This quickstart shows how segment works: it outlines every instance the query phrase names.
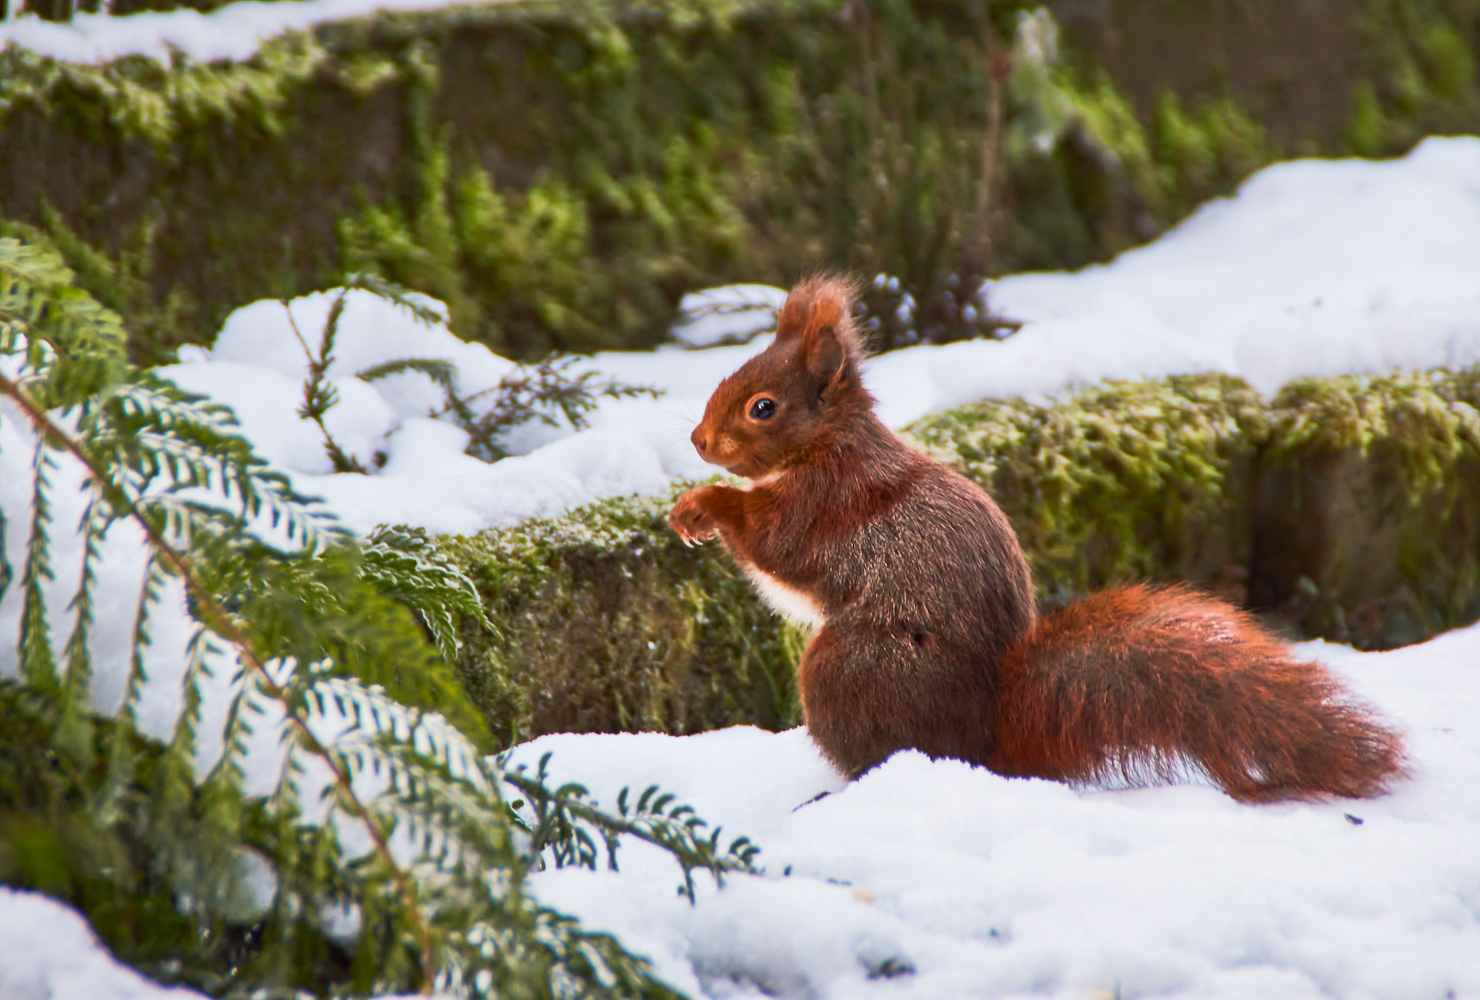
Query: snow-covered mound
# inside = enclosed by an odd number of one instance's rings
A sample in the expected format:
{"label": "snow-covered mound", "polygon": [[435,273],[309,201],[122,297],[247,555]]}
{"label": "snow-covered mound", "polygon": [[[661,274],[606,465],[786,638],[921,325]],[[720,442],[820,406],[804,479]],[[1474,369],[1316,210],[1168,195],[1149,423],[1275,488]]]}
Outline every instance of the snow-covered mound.
{"label": "snow-covered mound", "polygon": [[115,961],[97,939],[85,920],[70,908],[42,895],[0,887],[0,996],[10,1000],[62,1000],[67,997],[91,1000],[185,1000],[202,996],[194,991],[160,986]]}
{"label": "snow-covered mound", "polygon": [[[1213,202],[1156,242],[1080,272],[1010,276],[991,284],[993,308],[1026,323],[1011,339],[908,348],[878,357],[869,364],[868,379],[885,422],[897,428],[931,411],[988,397],[1024,396],[1040,400],[1098,380],[1215,371],[1241,375],[1267,394],[1294,377],[1469,364],[1480,355],[1480,138],[1429,139],[1400,161],[1300,161],[1273,166],[1250,179],[1233,198]],[[469,531],[562,511],[604,496],[663,491],[674,478],[710,475],[687,439],[717,381],[771,342],[765,335],[741,346],[597,354],[589,365],[624,382],[661,387],[664,397],[604,400],[587,431],[531,426],[509,439],[516,457],[490,466],[462,455],[466,439],[454,425],[424,419],[441,397],[429,378],[413,373],[370,385],[353,376],[373,364],[412,355],[455,361],[464,394],[490,387],[512,365],[440,328],[422,328],[403,312],[365,293],[354,293],[341,324],[333,375],[342,400],[328,418],[336,440],[366,461],[378,451],[388,459],[379,476],[330,475],[319,430],[294,416],[308,362],[286,311],[278,302],[259,302],[231,315],[213,351],[187,350],[188,362],[162,371],[185,387],[234,405],[249,435],[272,460],[297,474],[300,488],[325,497],[358,530],[388,521],[418,524],[439,531]],[[677,332],[690,346],[748,334],[773,311],[782,293],[755,285],[690,297],[688,320]],[[296,328],[315,345],[330,299],[323,293],[293,303]]]}
{"label": "snow-covered mound", "polygon": [[1042,780],[1005,779],[983,770],[904,751],[849,786],[823,762],[803,730],[774,734],[742,727],[685,738],[657,734],[551,735],[515,749],[515,759],[532,765],[547,751],[555,780],[579,779],[606,803],[633,781],[658,781],[731,835],[745,833],[762,845],[765,879],[731,877],[722,892],[705,891],[694,908],[674,892],[679,875],[671,860],[639,845],[623,849],[620,874],[566,869],[535,876],[539,896],[649,955],[672,984],[696,995],[957,1000],[968,997],[1139,997],[1297,1000],[1333,997],[1408,1000],[1480,996],[1480,677],[1480,625],[1402,650],[1372,655],[1315,642],[1305,646],[1408,731],[1415,773],[1388,798],[1246,807],[1206,785],[1085,791]]}

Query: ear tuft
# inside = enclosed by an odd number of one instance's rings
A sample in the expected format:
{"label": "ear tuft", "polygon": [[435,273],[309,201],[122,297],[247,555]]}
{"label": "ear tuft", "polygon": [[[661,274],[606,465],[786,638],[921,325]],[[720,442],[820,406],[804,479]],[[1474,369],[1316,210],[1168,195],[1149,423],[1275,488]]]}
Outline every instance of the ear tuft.
{"label": "ear tuft", "polygon": [[798,356],[809,378],[815,381],[813,389],[819,399],[826,398],[838,385],[859,382],[858,364],[864,354],[852,320],[853,285],[845,278],[824,275],[810,278],[801,283],[791,292],[778,315],[777,344],[798,341]]}
{"label": "ear tuft", "polygon": [[804,280],[793,289],[778,313],[777,342],[803,338],[814,339],[827,330],[832,330],[848,355],[856,361],[863,355],[862,344],[854,328],[851,316],[855,290],[852,279],[836,275],[818,275]]}

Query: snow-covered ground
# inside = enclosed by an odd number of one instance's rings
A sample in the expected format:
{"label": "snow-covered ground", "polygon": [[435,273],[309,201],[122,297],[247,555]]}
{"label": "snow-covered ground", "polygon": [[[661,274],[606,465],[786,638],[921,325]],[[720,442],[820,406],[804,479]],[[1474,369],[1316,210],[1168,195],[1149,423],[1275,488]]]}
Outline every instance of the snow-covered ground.
{"label": "snow-covered ground", "polygon": [[[829,769],[801,729],[775,735],[744,726],[685,738],[657,734],[551,735],[517,749],[516,759],[532,764],[548,751],[556,780],[579,779],[607,803],[633,780],[660,782],[730,834],[746,833],[762,845],[766,878],[731,878],[722,892],[706,891],[694,908],[677,895],[674,862],[651,849],[627,848],[618,873],[561,870],[535,876],[539,896],[650,955],[668,981],[695,995],[878,998],[1056,997],[1064,1000],[1119,996],[1241,1000],[1474,998],[1480,993],[1480,636],[1480,625],[1407,649],[1371,655],[1321,643],[1305,644],[1306,654],[1326,662],[1408,731],[1415,775],[1381,800],[1241,806],[1208,785],[1088,791],[1041,780],[1005,779],[978,768],[903,752],[850,786]],[[879,976],[887,960],[913,974]]]}
{"label": "snow-covered ground", "polygon": [[[1408,732],[1415,773],[1387,797],[1371,801],[1245,806],[1204,785],[1112,790],[1075,789],[1049,781],[1000,778],[988,771],[903,752],[850,786],[821,759],[802,728],[776,735],[745,726],[684,738],[658,734],[550,735],[515,749],[514,762],[534,766],[547,751],[555,780],[580,780],[609,805],[623,786],[660,783],[730,835],[745,833],[762,845],[763,877],[731,876],[722,891],[700,874],[697,906],[676,894],[681,875],[670,857],[638,843],[621,848],[620,871],[550,870],[533,877],[537,895],[653,960],[661,977],[692,996],[949,999],[1031,997],[1083,1000],[1120,996],[1196,1000],[1465,1000],[1480,996],[1480,639],[1478,625],[1405,650],[1366,654],[1317,642],[1304,646]],[[0,995],[10,1000],[153,1000],[174,996],[111,963],[77,916],[48,898],[0,889]]]}
{"label": "snow-covered ground", "polygon": [[[660,783],[689,797],[707,817],[759,840],[770,879],[738,879],[691,910],[671,896],[676,874],[631,849],[622,875],[557,872],[540,876],[540,893],[649,951],[678,986],[729,995],[766,990],[825,996],[1101,995],[1435,997],[1480,995],[1480,763],[1475,662],[1480,634],[1474,630],[1382,656],[1317,650],[1412,734],[1416,776],[1389,799],[1355,805],[1241,807],[1206,787],[1087,793],[903,755],[844,792],[792,812],[819,791],[842,789],[802,735],[738,730],[697,737],[548,737],[557,775],[579,777],[610,798],[615,782]],[[990,289],[997,310],[1027,322],[1014,338],[902,350],[872,361],[868,377],[887,423],[898,427],[932,410],[988,396],[1047,398],[1093,380],[1214,370],[1242,374],[1267,393],[1298,376],[1480,361],[1480,138],[1428,140],[1402,161],[1291,162],[1268,169],[1151,245],[1075,274],[1010,276]],[[464,432],[427,414],[440,400],[434,384],[416,373],[367,384],[355,373],[396,357],[448,358],[465,394],[495,385],[512,364],[367,296],[354,295],[342,320],[332,375],[341,400],[328,416],[333,435],[378,474],[332,474],[318,429],[294,416],[308,362],[280,303],[261,302],[233,314],[212,350],[190,349],[161,374],[237,408],[245,433],[306,492],[322,496],[358,531],[389,521],[462,532],[560,512],[598,497],[665,490],[676,477],[709,475],[686,440],[716,382],[766,343],[597,355],[589,364],[626,382],[664,387],[663,398],[604,401],[587,429],[529,427],[509,439],[519,456],[489,465],[463,455]],[[94,638],[94,702],[104,711],[118,705],[141,564],[138,539],[121,525],[108,540]],[[188,622],[177,590],[155,617],[142,728],[166,736],[178,711]],[[18,415],[0,406],[0,497],[10,564],[23,561],[32,448]],[[57,649],[64,642],[80,553],[59,533],[51,594]],[[0,602],[0,673],[14,674],[20,594],[14,585]],[[223,666],[207,700],[201,764],[213,759],[231,671]],[[22,953],[26,919],[0,921],[0,997]],[[61,462],[54,497],[58,524],[74,523],[82,505],[76,470]],[[330,303],[323,294],[293,303],[296,326],[313,343]],[[4,895],[0,913],[45,904]],[[689,342],[720,338],[723,330],[687,328]],[[61,965],[25,982],[61,983]],[[866,978],[908,964],[915,973]]]}

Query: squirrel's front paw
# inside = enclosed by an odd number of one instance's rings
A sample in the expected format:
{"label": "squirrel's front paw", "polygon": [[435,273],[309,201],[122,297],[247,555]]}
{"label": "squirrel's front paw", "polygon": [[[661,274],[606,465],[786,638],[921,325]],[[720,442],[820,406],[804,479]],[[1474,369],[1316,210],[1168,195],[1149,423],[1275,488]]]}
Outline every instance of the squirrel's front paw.
{"label": "squirrel's front paw", "polygon": [[711,537],[718,529],[704,501],[704,488],[689,491],[681,497],[671,510],[668,520],[669,525],[687,545],[692,545]]}

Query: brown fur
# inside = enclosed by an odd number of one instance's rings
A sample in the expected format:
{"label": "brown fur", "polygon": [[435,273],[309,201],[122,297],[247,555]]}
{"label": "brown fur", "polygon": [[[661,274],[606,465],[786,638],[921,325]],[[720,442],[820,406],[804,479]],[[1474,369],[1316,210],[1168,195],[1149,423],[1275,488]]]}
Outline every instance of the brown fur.
{"label": "brown fur", "polygon": [[[1169,778],[1183,761],[1199,766],[1235,798],[1251,801],[1323,795],[1374,795],[1402,769],[1401,738],[1343,699],[1337,681],[1319,665],[1296,659],[1250,618],[1223,602],[1180,588],[1127,587],[1102,593],[1035,622],[1029,569],[1006,516],[980,487],[906,446],[875,417],[859,371],[862,350],[850,316],[851,286],[820,277],[797,286],[779,313],[776,342],[718,386],[692,439],[701,456],[753,481],[749,489],[714,484],[689,492],[674,506],[669,522],[690,543],[718,534],[742,567],[808,599],[825,618],[799,665],[805,721],[822,750],[852,778],[904,747],[986,765],[1002,773],[1087,782],[1108,776]],[[774,416],[758,420],[752,407],[763,397],[774,402]]]}
{"label": "brown fur", "polygon": [[1376,722],[1371,712],[1346,700],[1336,679],[1319,664],[1298,659],[1247,615],[1214,598],[1179,587],[1128,586],[1099,593],[1038,621],[1005,657],[998,721],[998,755],[987,763],[1000,772],[1085,782],[1116,775],[1126,779],[1171,778],[1180,762],[1196,763],[1237,800],[1264,801],[1323,793],[1352,797],[1374,796],[1402,767],[1401,738]]}

